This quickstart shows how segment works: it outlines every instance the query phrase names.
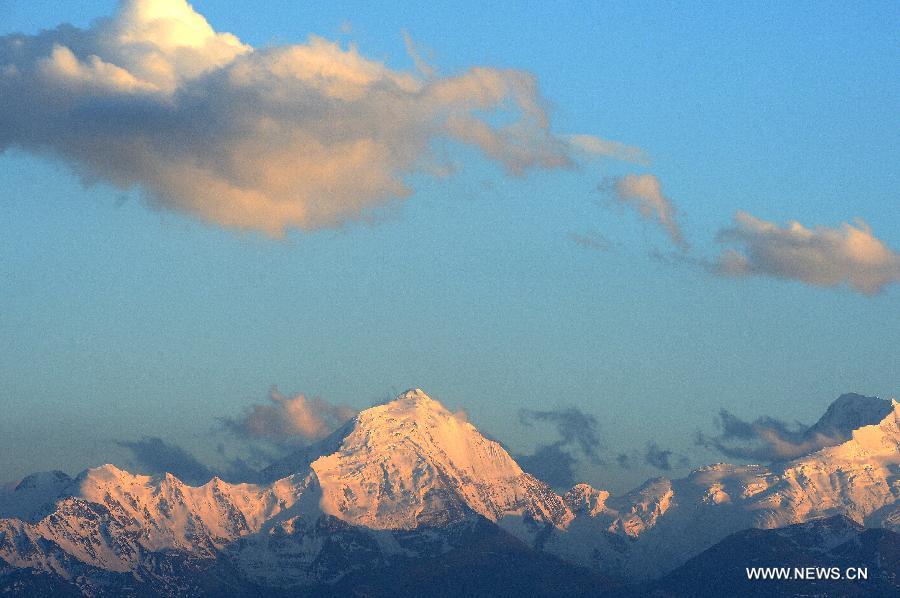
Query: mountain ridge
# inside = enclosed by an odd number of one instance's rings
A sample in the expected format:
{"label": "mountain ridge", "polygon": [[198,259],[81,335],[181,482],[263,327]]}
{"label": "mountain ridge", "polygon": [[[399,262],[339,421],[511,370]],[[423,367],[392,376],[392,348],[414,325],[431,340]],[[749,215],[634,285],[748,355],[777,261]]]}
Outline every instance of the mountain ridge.
{"label": "mountain ridge", "polygon": [[612,579],[639,580],[664,575],[731,534],[747,528],[777,528],[839,514],[863,524],[896,529],[900,519],[897,499],[900,494],[900,403],[891,402],[892,411],[879,422],[854,429],[847,441],[773,467],[718,464],[702,467],[682,479],[655,478],[621,497],[580,483],[561,496],[522,469],[501,445],[482,436],[473,425],[416,388],[383,405],[365,410],[309,451],[298,471],[265,484],[231,484],[215,478],[199,486],[189,486],[174,476],[141,476],[107,465],[86,470],[73,479],[59,471],[27,477],[0,498],[0,557],[11,571],[30,570],[69,579],[136,575],[176,583],[158,571],[161,562],[172,569],[170,554],[183,554],[197,575],[211,567],[252,587],[293,587],[340,583],[341,579],[353,579],[361,567],[389,568],[462,550],[459,530],[493,524],[535,552],[538,561],[571,563]]}

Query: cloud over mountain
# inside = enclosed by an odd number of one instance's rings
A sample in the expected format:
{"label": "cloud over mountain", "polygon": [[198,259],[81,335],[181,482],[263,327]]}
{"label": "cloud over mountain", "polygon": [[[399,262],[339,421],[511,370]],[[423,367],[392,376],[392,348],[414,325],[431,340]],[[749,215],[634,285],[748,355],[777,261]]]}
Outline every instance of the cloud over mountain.
{"label": "cloud over mountain", "polygon": [[546,410],[520,409],[519,414],[519,422],[527,427],[539,423],[549,424],[556,432],[557,440],[539,445],[532,454],[515,455],[523,469],[545,481],[555,488],[568,488],[578,481],[576,469],[579,459],[573,452],[574,448],[580,452],[580,456],[594,463],[602,462],[600,451],[602,444],[598,421],[596,417],[575,407],[570,407]]}
{"label": "cloud over mountain", "polygon": [[634,450],[630,452],[621,452],[616,455],[615,462],[621,469],[631,469],[643,464],[662,471],[670,472],[674,469],[688,467],[690,463],[688,457],[669,448],[662,447],[655,441],[648,441],[643,450]]}
{"label": "cloud over mountain", "polygon": [[515,458],[524,471],[528,472],[555,488],[564,489],[570,488],[579,481],[575,468],[578,460],[564,446],[564,442],[560,441],[539,446],[532,454],[516,455]]}
{"label": "cloud over mountain", "polygon": [[[628,158],[639,150],[584,135],[569,138],[552,133],[535,77],[519,70],[476,67],[452,76],[440,77],[393,70],[359,52],[314,36],[305,44],[254,49],[231,34],[217,32],[184,0],[124,0],[113,17],[98,20],[85,30],[65,25],[33,35],[12,34],[0,38],[0,150],[13,147],[62,159],[88,181],[102,181],[123,189],[140,188],[153,205],[186,213],[216,225],[261,231],[277,237],[290,228],[314,229],[366,217],[372,210],[413,193],[403,178],[413,172],[447,173],[447,168],[430,149],[436,141],[447,140],[472,146],[516,176],[530,169],[570,167],[574,154],[584,152]],[[505,124],[493,124],[500,115]]]}
{"label": "cloud over mountain", "polygon": [[260,478],[259,469],[241,457],[229,458],[222,467],[212,467],[203,463],[187,450],[180,446],[157,437],[146,436],[137,440],[119,441],[118,445],[129,450],[136,470],[144,474],[159,475],[170,473],[191,484],[203,484],[215,476],[234,483],[257,482]]}
{"label": "cloud over mountain", "polygon": [[854,393],[845,393],[832,402],[824,414],[812,425],[807,427],[799,423],[792,424],[773,417],[763,416],[751,422],[743,420],[725,409],[720,410],[716,423],[720,433],[713,435],[708,435],[701,432],[697,434],[696,444],[711,448],[731,458],[754,460],[758,462],[773,462],[807,455],[825,447],[832,446],[850,440],[853,431],[861,427],[878,423],[893,410],[892,401]]}
{"label": "cloud over mountain", "polygon": [[212,470],[183,448],[165,441],[158,437],[145,437],[132,441],[121,441],[117,443],[121,446],[130,450],[135,461],[139,471],[158,475],[166,473],[170,473],[192,484],[202,484],[209,480],[214,474]]}
{"label": "cloud over mountain", "polygon": [[685,467],[689,464],[686,456],[677,454],[671,449],[662,448],[655,442],[650,441],[647,445],[643,455],[644,463],[658,469],[665,471],[670,471],[675,467]]}
{"label": "cloud over mountain", "polygon": [[753,460],[757,462],[769,462],[785,460],[809,454],[823,447],[840,443],[841,437],[816,433],[807,435],[807,427],[800,424],[792,424],[766,415],[751,422],[743,420],[723,408],[719,413],[716,423],[720,433],[713,435],[698,433],[697,444],[711,448],[730,458]]}
{"label": "cloud over mountain", "polygon": [[735,216],[734,225],[719,232],[719,241],[725,244],[736,246],[725,250],[712,266],[713,270],[724,276],[768,276],[785,279],[791,279],[822,287],[833,287],[845,284],[854,290],[867,295],[877,294],[890,284],[900,282],[900,255],[874,236],[870,227],[860,220],[855,224],[845,223],[836,228],[820,227],[808,228],[794,220],[783,226],[757,218],[740,210]]}
{"label": "cloud over mountain", "polygon": [[308,397],[302,394],[291,397],[285,396],[274,387],[269,393],[269,403],[255,404],[247,408],[240,417],[223,419],[226,428],[246,438],[266,440],[281,444],[302,444],[325,437],[343,423],[356,415],[357,411],[349,407],[332,404],[318,397]]}
{"label": "cloud over mountain", "polygon": [[531,425],[535,422],[541,422],[550,424],[554,427],[563,445],[569,445],[578,447],[584,455],[595,461],[599,461],[599,451],[601,444],[598,421],[594,415],[585,412],[574,406],[564,408],[544,410],[521,409],[519,413],[520,422],[526,425]]}

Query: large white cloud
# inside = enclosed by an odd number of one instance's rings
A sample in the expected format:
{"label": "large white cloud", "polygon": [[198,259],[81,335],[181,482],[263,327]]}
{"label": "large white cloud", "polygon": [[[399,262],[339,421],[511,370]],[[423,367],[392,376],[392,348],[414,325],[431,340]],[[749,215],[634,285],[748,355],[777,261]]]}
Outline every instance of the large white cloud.
{"label": "large white cloud", "polygon": [[[254,49],[229,33],[218,33],[183,0],[124,0],[113,18],[101,19],[85,30],[66,25],[34,35],[10,35],[0,38],[0,150],[13,147],[63,158],[87,180],[102,180],[124,189],[139,187],[158,206],[186,212],[221,226],[260,230],[277,237],[289,228],[309,229],[336,225],[412,193],[403,178],[413,171],[444,172],[431,149],[436,140],[444,139],[474,146],[517,176],[529,169],[571,166],[573,155],[586,151],[627,159],[641,156],[637,149],[587,136],[562,137],[551,132],[535,78],[522,71],[479,67],[448,77],[397,71],[324,39],[311,37],[307,44]],[[505,125],[493,124],[499,112]]]}
{"label": "large white cloud", "polygon": [[892,283],[900,282],[900,255],[874,236],[869,226],[860,220],[855,224],[844,223],[839,228],[817,227],[811,229],[793,221],[784,226],[757,218],[740,210],[735,216],[734,225],[719,232],[719,241],[736,246],[725,250],[713,266],[716,271],[726,276],[743,276],[756,275],[798,280],[810,284],[826,287],[833,287],[844,284],[859,292],[870,295],[876,294]]}

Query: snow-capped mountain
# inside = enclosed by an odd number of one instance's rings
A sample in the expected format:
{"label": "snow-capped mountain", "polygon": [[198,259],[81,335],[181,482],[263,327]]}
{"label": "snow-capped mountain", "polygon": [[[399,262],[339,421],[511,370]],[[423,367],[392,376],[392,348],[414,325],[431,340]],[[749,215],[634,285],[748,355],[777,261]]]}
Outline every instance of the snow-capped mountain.
{"label": "snow-capped mountain", "polygon": [[861,427],[881,422],[893,409],[892,401],[853,393],[847,393],[842,395],[832,403],[817,422],[804,431],[804,435],[807,440],[812,440],[819,436],[836,440],[835,444],[851,439],[853,431]]}
{"label": "snow-capped mountain", "polygon": [[72,482],[72,478],[64,472],[57,471],[35,473],[5,487],[0,492],[0,518],[16,518],[26,520],[30,520],[38,516],[43,508],[53,503]]}
{"label": "snow-capped mountain", "polygon": [[423,526],[439,526],[463,519],[473,512],[493,521],[506,517],[523,518],[562,527],[572,518],[562,499],[543,483],[523,471],[499,444],[482,436],[472,425],[417,389],[407,392],[389,404],[371,408],[359,414],[338,450],[314,461],[311,465],[323,491],[322,511],[350,523],[374,529],[411,529]]}
{"label": "snow-capped mountain", "polygon": [[893,401],[891,410],[880,422],[853,430],[848,441],[776,466],[718,464],[700,468],[681,480],[658,478],[621,497],[610,497],[608,493],[581,483],[566,494],[566,501],[576,518],[563,530],[554,530],[544,544],[544,549],[612,576],[633,579],[654,577],[674,568],[731,533],[748,528],[776,528],[839,514],[865,525],[897,529],[900,516],[900,403]]}
{"label": "snow-capped mountain", "polygon": [[237,538],[256,531],[301,500],[312,480],[309,476],[291,476],[265,487],[246,484],[232,485],[215,478],[200,487],[188,486],[173,476],[154,477],[129,474],[110,465],[87,470],[74,479],[58,494],[50,505],[37,505],[25,519],[0,519],[0,557],[13,565],[58,571],[55,557],[40,548],[49,545],[87,564],[111,571],[128,571],[138,566],[144,554],[166,550],[182,550],[199,557],[211,557]]}
{"label": "snow-capped mountain", "polygon": [[[74,479],[55,473],[30,476],[5,493],[0,504],[0,558],[13,567],[54,573],[66,579],[77,576],[83,565],[111,572],[139,571],[161,552],[179,551],[199,559],[226,559],[245,580],[264,586],[285,586],[332,582],[360,567],[385,565],[395,559],[420,556],[454,549],[453,535],[480,517],[515,528],[563,525],[572,517],[561,497],[521,469],[500,445],[483,437],[471,424],[416,389],[392,402],[363,412],[341,430],[345,435],[332,453],[320,456],[298,472],[266,485],[230,484],[216,478],[198,488],[187,485],[171,475],[156,477],[130,474],[111,465],[89,469]],[[452,530],[448,536],[435,530]]]}
{"label": "snow-capped mountain", "polygon": [[[562,497],[522,469],[499,444],[482,436],[472,424],[417,389],[404,393],[394,401],[365,410],[331,436],[273,466],[266,474],[287,473],[268,484],[230,484],[215,478],[200,486],[188,486],[173,476],[137,476],[108,465],[88,470],[74,478],[58,472],[32,475],[0,493],[0,587],[52,587],[95,595],[116,594],[127,586],[148,593],[167,594],[258,593],[278,588],[314,587],[323,594],[405,568],[439,561],[472,563],[463,556],[488,545],[506,573],[528,569],[555,581],[588,579],[593,592],[605,587],[592,574],[633,581],[665,574],[735,532],[750,528],[776,528],[838,514],[868,526],[895,528],[900,520],[900,404],[894,402],[879,423],[855,428],[845,442],[775,467],[718,464],[698,469],[682,480],[657,478],[620,497],[579,483]],[[880,414],[881,405],[844,397],[826,414],[830,427]]]}

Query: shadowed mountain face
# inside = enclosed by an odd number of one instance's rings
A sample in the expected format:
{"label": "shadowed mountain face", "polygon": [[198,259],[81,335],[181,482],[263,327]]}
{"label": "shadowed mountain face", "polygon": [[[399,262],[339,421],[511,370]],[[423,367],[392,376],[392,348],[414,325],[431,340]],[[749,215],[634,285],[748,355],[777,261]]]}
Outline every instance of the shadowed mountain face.
{"label": "shadowed mountain face", "polygon": [[[867,529],[842,515],[830,518],[769,530],[751,529],[736,533],[703,552],[663,578],[645,587],[647,596],[732,595],[743,596],[819,596],[823,597],[870,596],[900,596],[900,534],[883,529]],[[769,567],[785,571],[793,579],[748,579],[747,568]],[[797,579],[797,568],[802,570],[803,579]],[[864,570],[865,579],[858,579],[860,569]]]}
{"label": "shadowed mountain face", "polygon": [[883,420],[892,410],[892,401],[862,395],[854,393],[847,393],[842,395],[830,405],[823,416],[804,433],[807,438],[811,438],[820,435],[837,438],[843,441],[850,440],[853,431],[861,427],[877,423]]}
{"label": "shadowed mountain face", "polygon": [[[416,389],[386,404],[365,410],[331,436],[269,468],[270,484],[230,484],[216,478],[201,486],[190,486],[173,476],[136,476],[109,465],[85,471],[74,479],[59,472],[32,475],[0,494],[0,587],[22,595],[75,594],[96,595],[287,595],[303,589],[321,595],[593,595],[630,592],[629,585],[665,575],[676,592],[679,567],[730,535],[751,528],[772,529],[839,514],[869,527],[897,528],[900,487],[900,405],[894,403],[887,414],[879,403],[858,417],[859,400],[839,399],[830,411],[835,427],[861,418],[869,423],[851,431],[847,441],[775,467],[712,465],[676,481],[660,477],[621,497],[580,483],[560,497],[546,484],[523,471],[500,445],[482,436],[476,428]],[[776,549],[791,552],[785,536],[745,532]],[[747,559],[753,544],[743,552],[734,545],[733,567]],[[866,535],[856,524],[849,524],[850,535]]]}

